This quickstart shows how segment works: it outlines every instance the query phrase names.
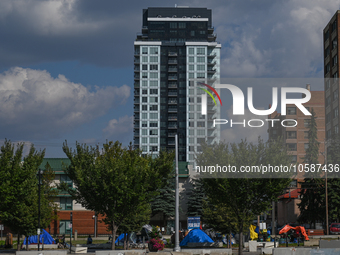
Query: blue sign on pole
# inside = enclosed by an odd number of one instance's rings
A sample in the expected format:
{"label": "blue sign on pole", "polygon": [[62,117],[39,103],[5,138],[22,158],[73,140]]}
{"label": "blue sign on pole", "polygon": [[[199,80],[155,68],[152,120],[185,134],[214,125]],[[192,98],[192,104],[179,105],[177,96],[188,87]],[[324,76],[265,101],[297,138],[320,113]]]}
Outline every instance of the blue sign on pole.
{"label": "blue sign on pole", "polygon": [[195,229],[199,229],[200,227],[200,217],[189,217],[187,218],[188,224],[188,230]]}

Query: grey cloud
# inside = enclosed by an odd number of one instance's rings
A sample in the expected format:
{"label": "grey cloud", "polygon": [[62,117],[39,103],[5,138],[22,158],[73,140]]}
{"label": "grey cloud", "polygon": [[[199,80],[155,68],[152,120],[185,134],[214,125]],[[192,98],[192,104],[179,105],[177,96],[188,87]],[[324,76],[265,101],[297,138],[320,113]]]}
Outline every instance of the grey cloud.
{"label": "grey cloud", "polygon": [[81,84],[73,83],[69,81],[62,75],[57,78],[53,78],[47,71],[27,69],[16,67],[0,75],[0,127],[2,136],[6,137],[10,137],[15,134],[16,139],[26,139],[50,137],[57,137],[61,134],[90,121],[101,115],[105,114],[108,110],[116,105],[123,104],[130,95],[130,89],[126,84],[120,87],[92,88],[85,87]]}

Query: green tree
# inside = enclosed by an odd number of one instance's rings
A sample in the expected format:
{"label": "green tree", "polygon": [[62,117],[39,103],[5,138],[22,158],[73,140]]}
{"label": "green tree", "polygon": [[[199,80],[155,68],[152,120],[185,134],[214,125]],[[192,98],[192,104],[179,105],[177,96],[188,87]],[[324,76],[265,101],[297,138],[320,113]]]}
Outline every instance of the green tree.
{"label": "green tree", "polygon": [[192,187],[187,192],[188,199],[187,200],[187,215],[192,217],[196,216],[200,216],[202,221],[203,221],[203,203],[206,199],[205,192],[204,194],[203,184],[201,180],[202,179],[195,179],[191,180],[191,182]]}
{"label": "green tree", "polygon": [[131,145],[127,148],[123,148],[120,142],[108,142],[104,144],[102,150],[98,147],[91,147],[77,143],[75,150],[70,149],[65,141],[63,146],[63,150],[71,162],[69,166],[65,168],[65,172],[74,183],[77,188],[76,190],[68,190],[75,200],[86,208],[101,214],[105,215],[105,223],[109,225],[113,235],[112,249],[115,249],[115,242],[117,230],[121,227],[123,231],[131,224],[130,220],[134,220],[132,216],[140,213],[144,215],[149,208],[147,205],[152,201],[157,194],[157,190],[163,185],[164,178],[168,177],[173,167],[173,155],[165,152],[160,152],[157,158],[154,159],[150,156],[142,156],[140,150],[132,149]]}
{"label": "green tree", "polygon": [[[298,205],[300,211],[300,215],[298,219],[299,222],[312,224],[315,228],[315,222],[319,220],[322,221],[325,216],[324,184],[324,180],[318,178],[312,174],[309,176],[315,178],[305,178],[301,185],[301,192],[300,190],[301,201]],[[308,147],[306,151],[303,163],[309,164],[318,164],[319,151],[319,147],[320,143],[317,139],[317,130],[316,115],[314,110],[312,107],[311,113],[312,115],[310,121],[308,135]]]}
{"label": "green tree", "polygon": [[167,226],[167,221],[170,217],[174,217],[175,215],[175,182],[174,171],[172,171],[172,175],[168,177],[163,180],[164,185],[158,190],[159,193],[151,203],[152,215],[153,217],[157,214],[161,214],[164,222],[163,221],[164,226]]}
{"label": "green tree", "polygon": [[[23,158],[24,143],[18,143],[16,146],[6,139],[4,143],[1,147],[0,160],[0,201],[0,218],[1,222],[10,228],[12,232],[18,234],[18,243],[20,243],[20,235],[28,236],[36,233],[36,230],[38,226],[38,183],[37,172],[46,151],[36,151],[33,145],[31,145],[28,155]],[[41,200],[40,204],[41,212],[41,227],[46,228],[51,220],[52,211],[43,187],[41,190]],[[20,245],[18,245],[18,250],[20,249]]]}
{"label": "green tree", "polygon": [[[242,254],[243,246],[242,242],[243,238],[243,231],[249,227],[251,221],[254,217],[271,208],[272,201],[276,201],[278,197],[291,181],[289,178],[266,178],[263,176],[248,174],[242,175],[234,175],[239,178],[233,178],[229,175],[230,178],[207,178],[203,179],[204,190],[212,205],[218,206],[222,204],[226,214],[230,216],[240,237],[239,244],[239,254]],[[197,156],[197,164],[200,166],[214,166],[218,164],[220,166],[235,166],[237,170],[241,170],[241,166],[270,166],[287,166],[291,162],[291,158],[288,154],[285,148],[282,148],[282,141],[272,141],[265,143],[260,138],[257,144],[250,143],[243,141],[237,144],[222,143],[212,146],[202,145],[203,153]],[[282,177],[278,173],[275,177]],[[258,177],[256,178],[247,178],[249,177]]]}
{"label": "green tree", "polygon": [[[338,178],[332,178],[332,177],[327,179],[328,189],[328,206],[329,222],[339,222],[340,220],[340,179]],[[340,163],[340,137],[338,133],[337,135],[333,135],[333,137],[329,140],[328,147],[326,155],[327,155],[327,164],[331,164],[334,165],[338,164],[339,167]]]}

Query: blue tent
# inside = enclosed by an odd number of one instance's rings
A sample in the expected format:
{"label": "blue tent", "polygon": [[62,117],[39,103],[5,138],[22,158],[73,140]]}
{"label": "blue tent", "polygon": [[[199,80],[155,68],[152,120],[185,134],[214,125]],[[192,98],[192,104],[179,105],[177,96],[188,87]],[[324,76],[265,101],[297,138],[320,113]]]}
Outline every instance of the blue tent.
{"label": "blue tent", "polygon": [[[55,242],[53,238],[51,236],[47,231],[43,229],[41,234],[40,235],[40,243],[42,243],[42,238],[44,238],[44,244],[54,244]],[[36,236],[29,236],[28,239],[28,244],[37,244],[38,242],[38,235],[34,235]],[[27,236],[22,244],[26,245]]]}
{"label": "blue tent", "polygon": [[180,246],[185,246],[189,243],[201,243],[208,242],[213,243],[214,241],[205,233],[202,230],[198,229],[192,229],[188,234],[182,241],[180,244]]}
{"label": "blue tent", "polygon": [[[120,242],[124,242],[124,233],[120,234],[122,235],[118,235],[120,236],[116,239],[115,244],[118,244]],[[127,239],[129,237],[128,233],[127,235]]]}

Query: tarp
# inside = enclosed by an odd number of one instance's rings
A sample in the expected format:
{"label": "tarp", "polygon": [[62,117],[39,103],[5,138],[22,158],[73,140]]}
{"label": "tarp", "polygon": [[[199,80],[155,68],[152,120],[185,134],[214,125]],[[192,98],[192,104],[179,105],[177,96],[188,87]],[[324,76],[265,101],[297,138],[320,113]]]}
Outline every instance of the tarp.
{"label": "tarp", "polygon": [[287,232],[292,229],[295,230],[302,232],[300,233],[306,238],[304,239],[308,241],[309,240],[308,235],[307,235],[304,227],[300,226],[293,227],[289,225],[285,225],[280,231],[279,234],[282,234]]}
{"label": "tarp", "polygon": [[[40,235],[40,243],[42,243],[42,238],[44,238],[44,244],[55,244],[55,242],[53,238],[51,236],[47,231],[43,229],[41,234]],[[36,236],[29,236],[28,239],[28,245],[33,244],[37,244],[38,242],[38,235],[34,235]],[[26,245],[27,236],[22,244]]]}
{"label": "tarp", "polygon": [[255,232],[255,231],[257,227],[254,225],[250,225],[249,229],[250,231],[250,236],[251,240],[257,240],[258,238],[258,233]]}
{"label": "tarp", "polygon": [[[120,236],[116,239],[115,244],[118,244],[118,242],[122,242],[123,244],[124,240],[124,235],[126,234],[122,233],[123,234],[119,235]],[[129,236],[127,233],[127,240]]]}
{"label": "tarp", "polygon": [[190,231],[185,238],[181,241],[180,246],[186,246],[189,242],[192,243],[201,243],[208,242],[213,243],[214,241],[205,233],[202,230],[198,229],[194,229]]}

